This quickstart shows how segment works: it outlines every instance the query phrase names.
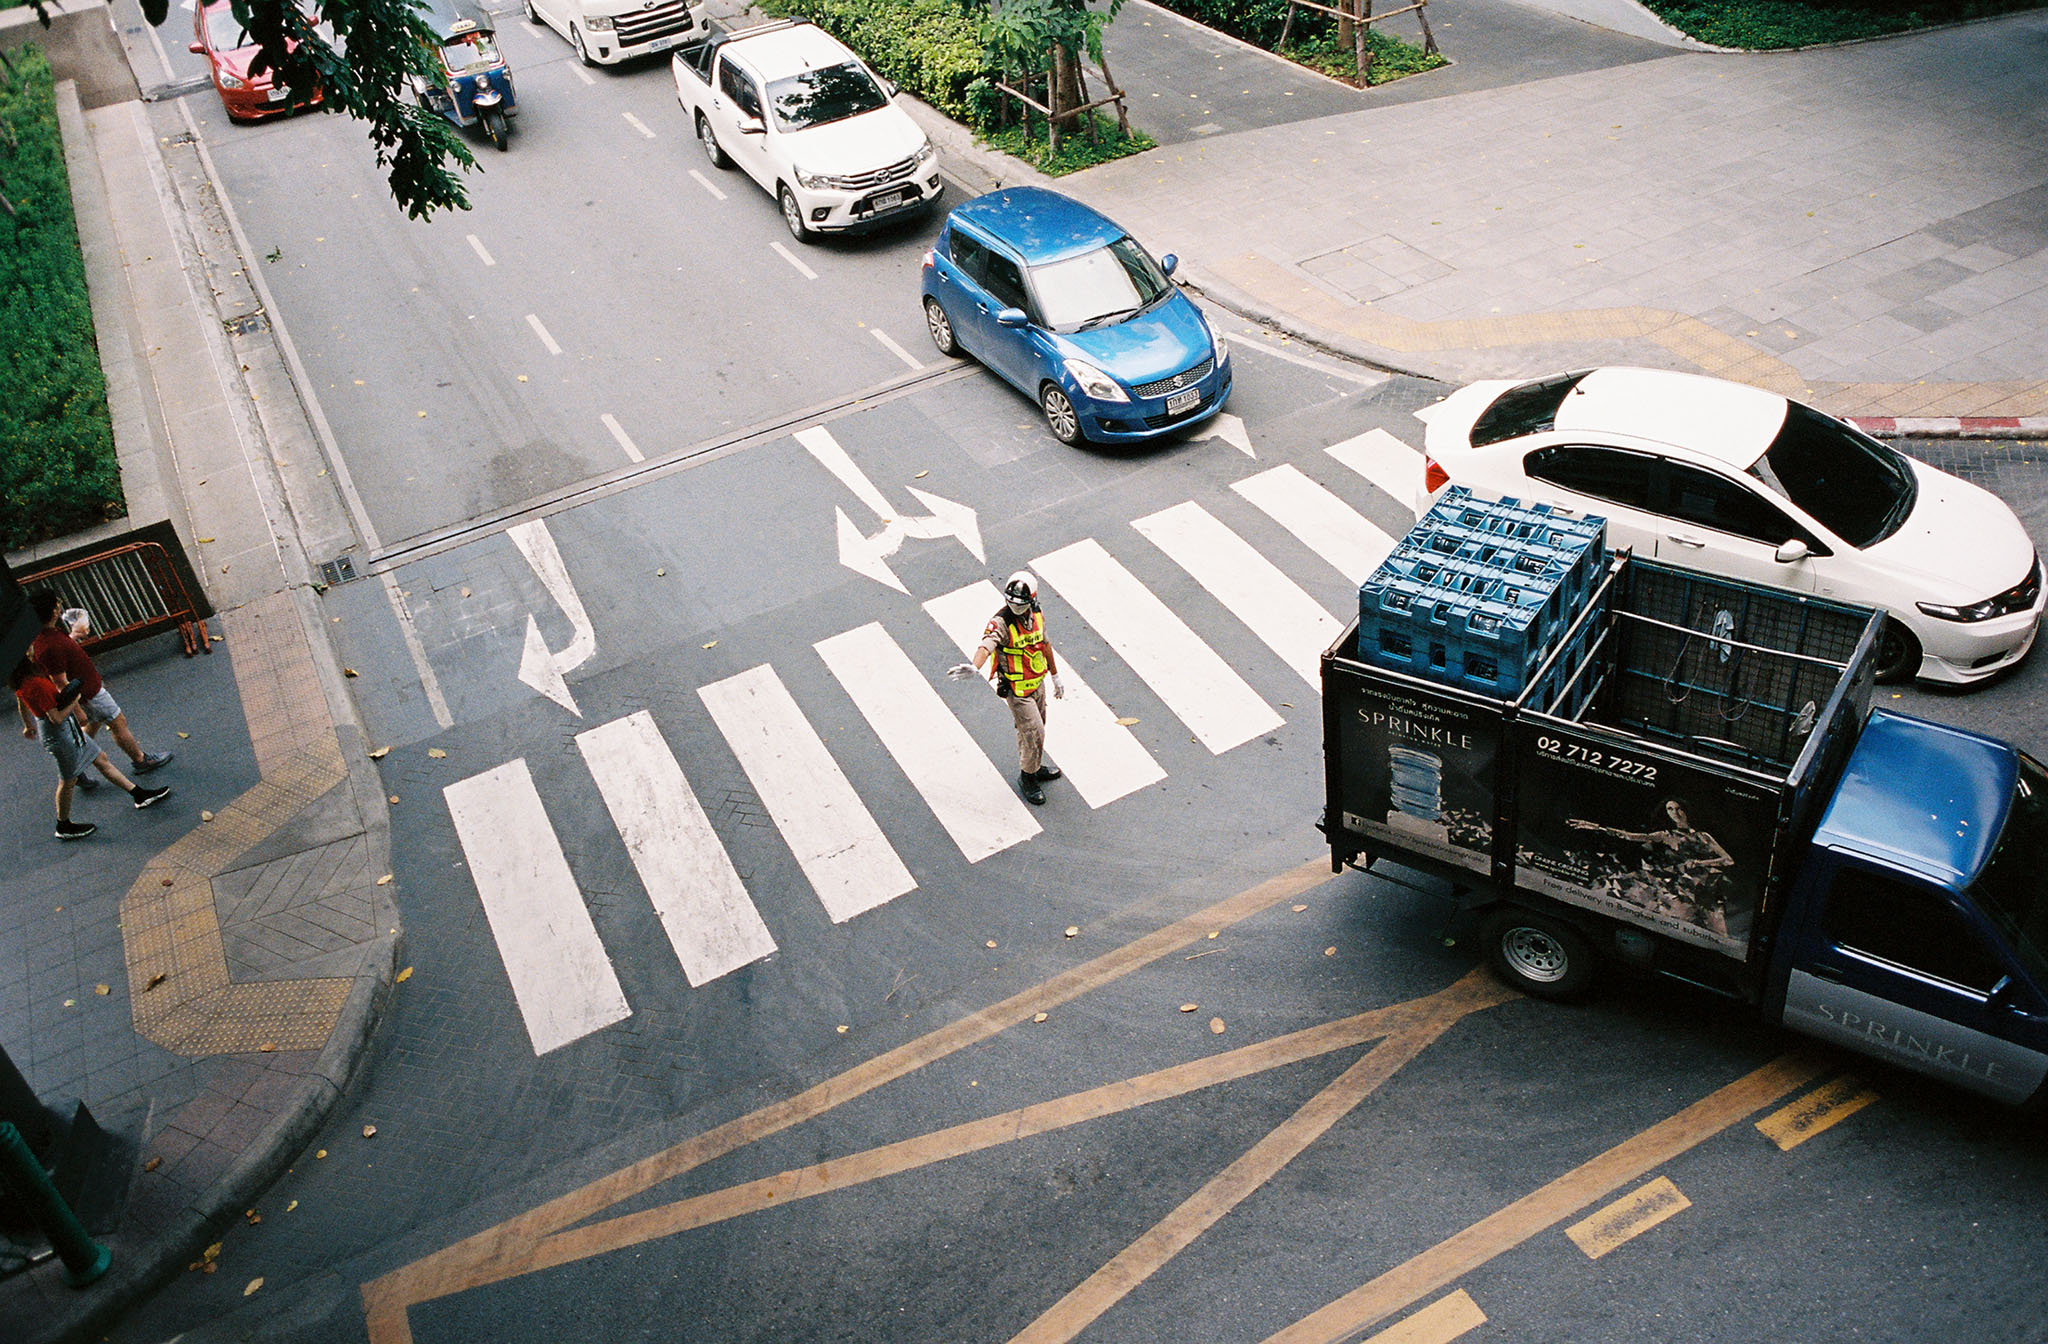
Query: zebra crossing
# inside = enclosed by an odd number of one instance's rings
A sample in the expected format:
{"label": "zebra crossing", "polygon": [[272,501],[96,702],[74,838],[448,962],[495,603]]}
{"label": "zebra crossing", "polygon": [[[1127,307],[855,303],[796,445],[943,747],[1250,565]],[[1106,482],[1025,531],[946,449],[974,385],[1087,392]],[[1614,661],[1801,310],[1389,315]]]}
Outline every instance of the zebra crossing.
{"label": "zebra crossing", "polygon": [[[1128,565],[1161,553],[1289,669],[1316,688],[1319,657],[1344,625],[1267,554],[1202,505],[1191,500],[1132,520],[1130,534],[1074,541],[1030,561],[1045,586],[1211,754],[1220,755],[1282,726],[1283,716]],[[445,786],[448,809],[535,1054],[546,1054],[633,1013],[526,761],[520,758]],[[577,733],[576,748],[689,985],[697,988],[776,952],[777,943],[654,714],[640,710]],[[916,890],[918,881],[772,663],[697,687],[697,696],[828,917],[840,924]],[[878,620],[817,640],[812,649],[932,818],[971,865],[1040,835],[1038,815],[1017,796],[1010,759],[991,760],[940,693],[941,672],[921,667]],[[1111,707],[1069,658],[1061,660],[1066,695],[1049,719],[1047,749],[1087,807],[1104,808],[1168,776],[1130,724],[1142,718],[1141,706]],[[1306,581],[1327,589],[1330,569],[1357,584],[1395,544],[1351,504],[1295,466],[1281,464],[1234,482],[1232,491],[1302,544],[1325,569]],[[1378,430],[1324,450],[1330,459],[1408,508],[1422,469],[1418,452]],[[953,648],[969,653],[1001,596],[985,579],[921,603]],[[816,663],[783,669],[814,680]]]}

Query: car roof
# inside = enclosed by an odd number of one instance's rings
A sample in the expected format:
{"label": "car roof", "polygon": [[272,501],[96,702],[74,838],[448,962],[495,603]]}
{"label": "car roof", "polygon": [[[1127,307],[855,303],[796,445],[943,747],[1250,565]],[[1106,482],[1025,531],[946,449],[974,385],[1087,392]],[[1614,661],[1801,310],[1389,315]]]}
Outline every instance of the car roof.
{"label": "car roof", "polygon": [[1642,368],[1611,367],[1593,370],[1564,398],[1555,418],[1556,431],[1610,433],[1675,445],[1741,470],[1753,464],[1770,445],[1787,418],[1786,397],[1746,385],[1698,375]]}
{"label": "car roof", "polygon": [[1013,187],[978,197],[955,208],[952,218],[965,220],[1013,248],[1028,265],[1039,265],[1088,251],[1126,236],[1124,229],[1094,210],[1064,195],[1040,187]]}
{"label": "car roof", "polygon": [[799,22],[787,27],[751,34],[744,30],[734,33],[726,44],[727,53],[744,61],[747,67],[764,80],[775,81],[806,70],[836,66],[856,58],[849,49],[821,29],[807,22]]}

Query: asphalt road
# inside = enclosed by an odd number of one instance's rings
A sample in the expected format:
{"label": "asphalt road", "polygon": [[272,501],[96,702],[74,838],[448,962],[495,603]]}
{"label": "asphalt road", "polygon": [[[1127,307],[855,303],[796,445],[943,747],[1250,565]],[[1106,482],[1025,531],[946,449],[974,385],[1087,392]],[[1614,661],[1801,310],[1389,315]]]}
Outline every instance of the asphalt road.
{"label": "asphalt road", "polygon": [[[508,24],[523,109],[512,152],[487,157],[474,212],[423,227],[398,221],[345,122],[307,118],[244,131],[194,107],[334,429],[375,574],[324,597],[392,798],[395,878],[411,962],[364,1083],[222,1251],[219,1273],[181,1277],[113,1339],[400,1340],[612,1340],[1264,1339],[1329,1309],[1348,1339],[1420,1314],[1417,1340],[2033,1339],[2048,1308],[2031,1256],[2048,1179],[2038,1123],[1818,1048],[1781,1063],[1793,1041],[1683,987],[1621,983],[1577,1009],[1502,999],[1430,883],[1319,868],[1320,712],[1312,687],[1266,635],[1288,589],[1224,595],[1191,569],[1236,537],[1329,616],[1356,600],[1340,542],[1301,519],[1326,494],[1362,523],[1398,535],[1416,411],[1445,389],[1341,367],[1232,321],[1237,383],[1224,432],[1136,452],[1070,451],[1049,439],[1033,406],[978,369],[937,359],[919,325],[914,274],[931,229],[799,250],[750,182],[711,175],[678,122],[664,67],[578,75],[559,40]],[[1092,806],[1079,747],[1043,811],[999,807],[1013,759],[1006,713],[984,690],[943,678],[980,609],[923,605],[1046,557],[1050,628],[1067,666],[1109,710],[1125,773],[1098,765]],[[810,849],[779,807],[710,694],[767,668],[792,709],[775,741],[813,740],[912,885],[861,913],[834,919]],[[702,813],[654,817],[656,838],[697,830],[692,863],[730,862],[732,944],[773,948],[699,977],[658,906],[635,844],[650,823],[611,805],[607,769],[675,770]],[[2041,745],[2041,661],[1969,697],[1901,691],[1901,704]],[[2023,450],[1930,448],[2004,491],[2045,541],[2041,470]],[[973,512],[973,532],[899,537],[884,580],[842,563],[842,535],[874,539],[933,508],[911,489]],[[1818,1084],[1877,1099],[1787,1150],[1752,1125]],[[1186,660],[1145,675],[1132,622],[1148,592],[1187,628]],[[536,929],[586,954],[521,981]],[[1630,1197],[1648,1212],[1576,1242],[1562,1229]],[[930,747],[952,732],[965,743],[943,772]],[[1325,449],[1366,449],[1364,474]],[[1133,783],[1132,746],[1158,774]]]}

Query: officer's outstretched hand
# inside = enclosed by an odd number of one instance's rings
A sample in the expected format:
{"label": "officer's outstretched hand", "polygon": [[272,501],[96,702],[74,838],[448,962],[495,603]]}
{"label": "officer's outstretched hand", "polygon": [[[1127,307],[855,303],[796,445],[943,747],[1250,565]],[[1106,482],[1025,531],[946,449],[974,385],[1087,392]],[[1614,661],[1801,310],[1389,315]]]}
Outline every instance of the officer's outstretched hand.
{"label": "officer's outstretched hand", "polygon": [[1063,685],[1058,675],[1054,674],[1050,679],[1054,697],[1056,699],[1064,699],[1064,690]]}
{"label": "officer's outstretched hand", "polygon": [[971,663],[959,663],[948,668],[945,673],[950,680],[961,681],[969,679],[976,675],[976,670]]}

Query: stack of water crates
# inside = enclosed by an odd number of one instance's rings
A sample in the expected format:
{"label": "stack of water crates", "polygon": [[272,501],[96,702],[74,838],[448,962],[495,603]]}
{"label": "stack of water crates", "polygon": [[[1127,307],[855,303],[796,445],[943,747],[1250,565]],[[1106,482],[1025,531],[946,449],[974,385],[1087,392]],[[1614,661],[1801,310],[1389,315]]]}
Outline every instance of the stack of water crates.
{"label": "stack of water crates", "polygon": [[[1605,520],[1538,503],[1476,495],[1463,486],[1450,486],[1361,587],[1358,651],[1361,661],[1500,699],[1519,698],[1591,599],[1606,564]],[[1528,704],[1548,709],[1583,653],[1581,649],[1555,663]],[[1583,708],[1593,677],[1580,677],[1555,713],[1574,718]],[[1597,622],[1588,621],[1575,639],[1589,645]]]}

